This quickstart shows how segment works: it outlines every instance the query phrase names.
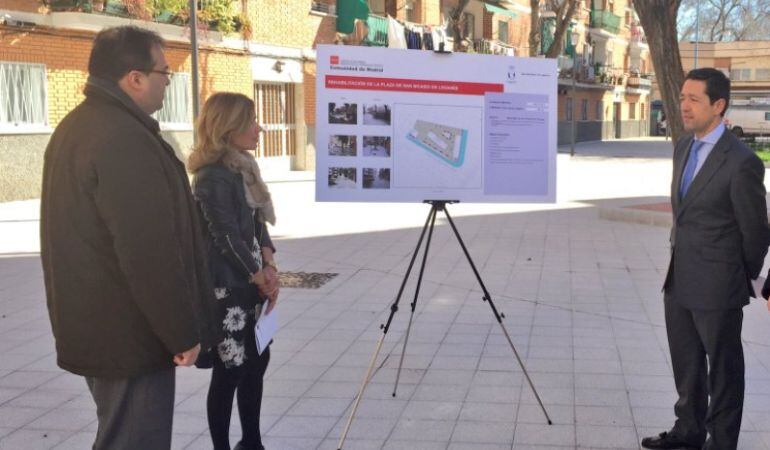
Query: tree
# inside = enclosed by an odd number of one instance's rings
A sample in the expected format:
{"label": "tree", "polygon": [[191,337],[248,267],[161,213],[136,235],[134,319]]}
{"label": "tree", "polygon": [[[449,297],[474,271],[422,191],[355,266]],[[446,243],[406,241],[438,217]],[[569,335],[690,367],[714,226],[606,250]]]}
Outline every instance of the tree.
{"label": "tree", "polygon": [[[556,58],[563,52],[563,46],[564,36],[570,24],[579,4],[579,0],[547,0],[546,5],[549,11],[555,12],[555,28],[553,41],[543,54],[548,58]],[[531,24],[529,40],[530,52],[530,56],[537,56],[540,50],[542,39],[542,33],[540,8],[540,4],[539,0],[530,0],[531,14]]]}
{"label": "tree", "polygon": [[648,41],[656,78],[662,99],[668,127],[671,131],[672,142],[676,143],[683,131],[683,125],[680,114],[679,101],[680,90],[684,80],[684,76],[678,44],[677,25],[677,18],[681,0],[635,0],[634,5]]}
{"label": "tree", "polygon": [[468,51],[465,47],[465,23],[466,17],[464,11],[467,6],[470,2],[470,0],[459,0],[456,6],[452,7],[449,11],[449,17],[452,31],[453,41],[453,51]]}
{"label": "tree", "polygon": [[703,41],[764,40],[770,39],[770,0],[683,0],[680,8],[681,18],[679,24],[680,40],[696,40],[696,24],[698,24],[697,39]]}

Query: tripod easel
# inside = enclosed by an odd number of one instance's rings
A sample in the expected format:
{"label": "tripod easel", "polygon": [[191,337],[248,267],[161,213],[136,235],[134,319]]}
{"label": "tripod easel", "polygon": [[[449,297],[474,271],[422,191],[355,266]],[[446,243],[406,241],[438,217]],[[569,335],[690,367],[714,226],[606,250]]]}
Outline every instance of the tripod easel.
{"label": "tripod easel", "polygon": [[344,443],[365,390],[371,378],[372,372],[396,311],[405,287],[427,231],[428,235],[419,272],[413,300],[411,304],[411,312],[402,350],[393,393],[395,398],[399,381],[416,305],[420,290],[434,228],[435,220],[439,211],[443,211],[465,255],[484,294],[482,300],[489,303],[496,320],[500,325],[507,340],[544,414],[549,425],[553,424],[550,418],[502,320],[504,315],[499,313],[456,227],[447,209],[446,205],[459,202],[455,200],[427,200],[423,202],[430,204],[431,208],[395,300],[391,306],[389,316],[385,324],[381,325],[383,333],[379,340],[360,388],[338,446],[338,450],[342,450]]}

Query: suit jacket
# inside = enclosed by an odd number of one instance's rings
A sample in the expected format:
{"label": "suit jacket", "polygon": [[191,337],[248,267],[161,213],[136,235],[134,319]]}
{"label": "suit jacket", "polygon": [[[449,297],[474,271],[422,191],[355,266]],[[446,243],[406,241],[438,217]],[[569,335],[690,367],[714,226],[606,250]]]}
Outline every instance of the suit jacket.
{"label": "suit jacket", "polygon": [[683,198],[679,198],[680,185],[693,138],[692,136],[683,138],[677,143],[674,154],[671,199],[673,214],[673,226],[671,232],[671,258],[664,288],[683,307],[693,309],[714,310],[739,308],[746,305],[753,292],[750,281],[759,275],[767,252],[769,233],[764,183],[764,166],[760,159],[731,133],[726,131],[717,142]]}

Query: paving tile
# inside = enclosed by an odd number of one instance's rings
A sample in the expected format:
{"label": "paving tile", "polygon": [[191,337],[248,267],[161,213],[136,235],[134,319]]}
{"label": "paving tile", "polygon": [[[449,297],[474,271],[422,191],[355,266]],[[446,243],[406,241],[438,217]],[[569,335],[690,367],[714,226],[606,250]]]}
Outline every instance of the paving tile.
{"label": "paving tile", "polygon": [[95,420],[96,416],[93,411],[85,410],[68,410],[54,409],[31,422],[26,424],[25,428],[36,430],[56,430],[76,432],[81,430]]}
{"label": "paving tile", "polygon": [[19,428],[46,414],[48,410],[44,408],[21,407],[7,406],[0,406],[0,427]]}
{"label": "paving tile", "polygon": [[513,444],[513,441],[515,424],[513,422],[505,423],[473,422],[474,421],[462,421],[457,423],[451,438],[451,442],[489,443]]}
{"label": "paving tile", "polygon": [[588,447],[593,448],[630,449],[639,449],[639,443],[635,429],[632,427],[604,426],[586,425],[579,424],[576,426],[577,440],[577,445],[582,448]]}
{"label": "paving tile", "polygon": [[398,440],[421,441],[429,441],[448,442],[455,425],[455,421],[441,421],[427,420],[405,419],[400,419],[397,423],[390,439]]}
{"label": "paving tile", "polygon": [[5,449],[47,450],[55,446],[69,437],[73,432],[54,430],[41,430],[19,429],[3,437],[0,441],[0,448]]}
{"label": "paving tile", "polygon": [[426,401],[412,400],[406,406],[401,415],[402,418],[409,419],[420,419],[442,421],[455,421],[458,417],[463,404],[460,402],[446,402]]}
{"label": "paving tile", "polygon": [[269,429],[266,435],[272,437],[283,437],[320,438],[324,438],[338,420],[336,417],[298,416],[285,416]]}
{"label": "paving tile", "polygon": [[575,425],[545,425],[523,424],[517,424],[514,434],[514,447],[519,448],[525,448],[522,446],[535,445],[575,446]]}

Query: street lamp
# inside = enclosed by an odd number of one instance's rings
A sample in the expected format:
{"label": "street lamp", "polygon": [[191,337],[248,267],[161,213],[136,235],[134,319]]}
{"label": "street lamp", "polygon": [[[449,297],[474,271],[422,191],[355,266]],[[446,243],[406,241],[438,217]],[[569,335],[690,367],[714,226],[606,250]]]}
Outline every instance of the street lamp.
{"label": "street lamp", "polygon": [[575,114],[576,94],[577,61],[577,45],[581,34],[576,30],[574,30],[570,35],[570,41],[573,49],[572,60],[572,83],[571,128],[571,141],[570,156],[574,156],[575,152],[576,126]]}

